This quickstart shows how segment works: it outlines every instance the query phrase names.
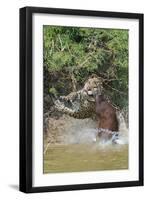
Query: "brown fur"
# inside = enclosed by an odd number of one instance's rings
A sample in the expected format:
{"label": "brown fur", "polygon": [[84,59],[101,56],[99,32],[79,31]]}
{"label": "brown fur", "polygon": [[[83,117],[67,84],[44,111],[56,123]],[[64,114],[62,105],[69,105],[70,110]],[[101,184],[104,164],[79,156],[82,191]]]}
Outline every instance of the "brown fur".
{"label": "brown fur", "polygon": [[[110,104],[112,103],[107,102],[107,101],[104,97],[103,95],[96,95],[96,114],[98,118],[98,126],[99,128],[108,129],[111,131],[118,131],[118,122],[116,114],[116,109]],[[101,132],[99,135],[100,137],[103,136],[107,138],[111,138],[112,134],[108,134],[108,133]]]}

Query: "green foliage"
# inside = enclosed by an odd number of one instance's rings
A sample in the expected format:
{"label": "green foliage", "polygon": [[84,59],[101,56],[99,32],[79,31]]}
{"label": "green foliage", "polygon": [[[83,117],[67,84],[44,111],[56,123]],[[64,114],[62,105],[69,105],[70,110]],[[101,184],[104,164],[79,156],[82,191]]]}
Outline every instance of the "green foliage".
{"label": "green foliage", "polygon": [[49,88],[49,93],[54,94],[52,95],[57,95],[57,92],[55,88],[53,87],[51,88]]}
{"label": "green foliage", "polygon": [[[61,27],[49,26],[45,25],[43,28],[43,48],[44,46],[43,57],[44,67],[48,72],[50,78],[48,88],[54,87],[56,94],[64,92],[67,93],[72,90],[73,78],[74,76],[74,83],[78,89],[82,86],[84,82],[88,77],[90,75],[94,73],[100,76],[106,80],[105,83],[106,93],[110,96],[114,103],[122,108],[127,107],[128,103],[128,30],[114,29],[83,28],[73,27]],[[56,82],[52,81],[54,76]],[[51,94],[53,90],[48,89]],[[60,82],[57,84],[58,80]]]}

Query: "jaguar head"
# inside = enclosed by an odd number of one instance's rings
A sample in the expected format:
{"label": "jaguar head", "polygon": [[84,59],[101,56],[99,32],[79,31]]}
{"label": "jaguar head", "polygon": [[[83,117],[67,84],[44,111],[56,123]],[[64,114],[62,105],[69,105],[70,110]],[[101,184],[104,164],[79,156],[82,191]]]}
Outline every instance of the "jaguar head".
{"label": "jaguar head", "polygon": [[103,88],[103,82],[102,78],[97,76],[98,75],[92,75],[85,83],[84,87],[83,88],[83,94],[84,92],[86,96],[87,93],[89,100],[90,101],[95,101],[95,95],[98,94],[100,94],[98,95],[102,94]]}

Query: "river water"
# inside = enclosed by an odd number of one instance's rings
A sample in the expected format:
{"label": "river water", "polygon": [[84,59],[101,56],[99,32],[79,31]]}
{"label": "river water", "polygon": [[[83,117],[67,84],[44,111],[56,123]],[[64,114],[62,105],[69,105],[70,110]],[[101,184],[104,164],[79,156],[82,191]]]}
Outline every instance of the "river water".
{"label": "river water", "polygon": [[67,172],[73,172],[88,171],[109,170],[116,170],[127,169],[128,167],[128,146],[127,144],[123,145],[106,145],[106,146],[95,144],[74,144],[66,145],[56,144],[52,144],[54,145],[49,145],[48,149],[44,157],[44,173],[48,173]]}
{"label": "river water", "polygon": [[44,173],[49,173],[72,172],[92,171],[109,170],[120,170],[128,168],[128,131],[123,120],[121,123],[120,132],[120,137],[117,144],[113,144],[112,141],[107,142],[97,141],[96,140],[97,129],[96,128],[97,124],[91,119],[86,119],[82,120],[71,118],[66,116],[57,120],[53,119],[50,122],[50,129],[49,135],[52,136],[50,140],[45,139],[44,144],[44,158],[43,165]]}

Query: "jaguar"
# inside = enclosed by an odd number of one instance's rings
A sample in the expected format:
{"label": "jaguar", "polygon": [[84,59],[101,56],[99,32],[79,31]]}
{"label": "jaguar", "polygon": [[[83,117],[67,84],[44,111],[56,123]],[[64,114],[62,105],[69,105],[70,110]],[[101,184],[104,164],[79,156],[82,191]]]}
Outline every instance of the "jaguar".
{"label": "jaguar", "polygon": [[72,117],[80,119],[90,118],[94,118],[96,117],[95,100],[95,95],[98,93],[102,93],[103,89],[103,85],[102,78],[94,74],[95,75],[90,76],[86,81],[83,88],[82,89],[77,91],[78,92],[72,92],[66,96],[60,96],[60,98],[54,102],[55,104],[55,108],[59,111]]}

